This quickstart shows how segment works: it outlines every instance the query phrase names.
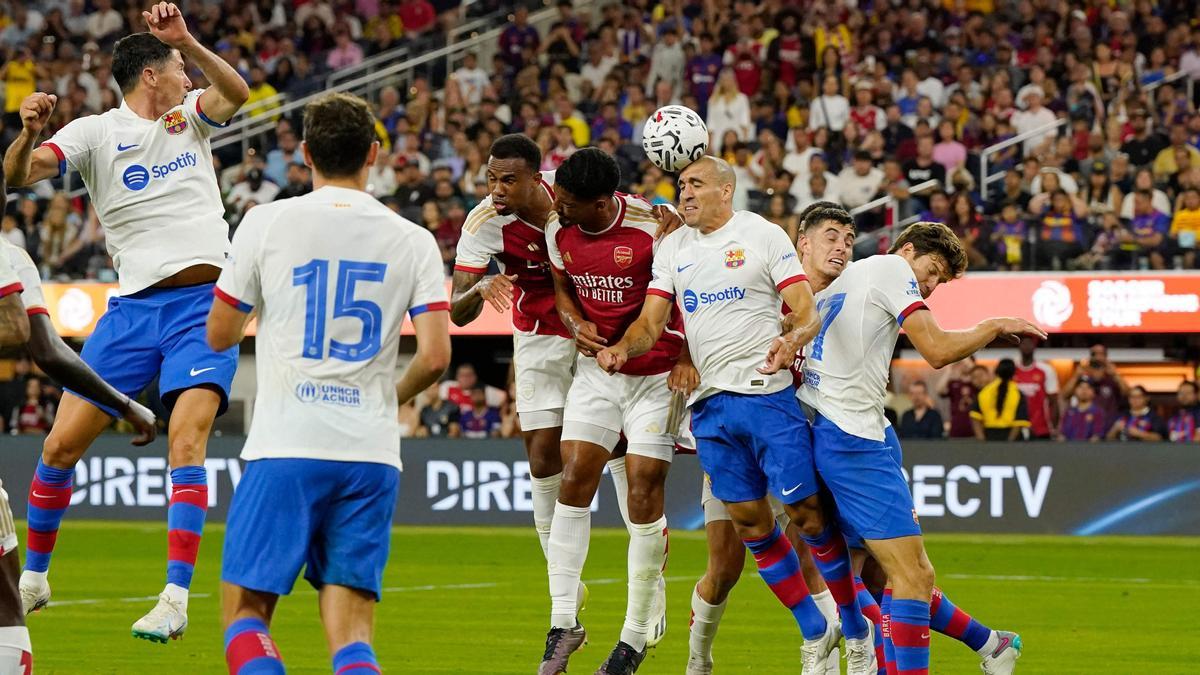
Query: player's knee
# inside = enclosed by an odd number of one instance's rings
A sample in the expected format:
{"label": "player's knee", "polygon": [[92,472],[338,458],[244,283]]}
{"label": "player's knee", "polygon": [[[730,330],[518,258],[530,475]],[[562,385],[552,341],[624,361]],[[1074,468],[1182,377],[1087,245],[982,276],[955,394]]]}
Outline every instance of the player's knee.
{"label": "player's knee", "polygon": [[203,462],[204,458],[205,446],[204,442],[199,439],[181,435],[169,439],[169,453],[172,467],[197,465]]}
{"label": "player's knee", "polygon": [[923,596],[931,594],[935,581],[935,571],[928,559],[922,559],[902,569],[899,575],[901,579],[892,581],[894,586],[903,587],[906,591]]}
{"label": "player's knee", "polygon": [[42,462],[47,465],[58,468],[67,468],[73,466],[83,454],[85,448],[62,435],[56,433],[52,430],[43,443]]}
{"label": "player's knee", "polygon": [[627,498],[628,509],[631,517],[635,522],[648,522],[657,518],[657,514],[662,514],[663,493],[661,487],[640,481],[630,482],[628,487]]}

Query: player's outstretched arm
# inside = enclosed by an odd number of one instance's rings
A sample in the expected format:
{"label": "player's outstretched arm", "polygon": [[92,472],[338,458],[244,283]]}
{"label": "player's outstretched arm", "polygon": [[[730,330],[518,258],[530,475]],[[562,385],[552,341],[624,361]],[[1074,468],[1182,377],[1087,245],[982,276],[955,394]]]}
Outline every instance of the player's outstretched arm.
{"label": "player's outstretched arm", "polygon": [[22,101],[19,112],[22,122],[22,129],[7,150],[4,157],[4,177],[8,186],[23,187],[45,179],[58,176],[60,167],[57,155],[49,147],[36,147],[39,138],[55,107],[57,100],[56,95],[37,92],[28,96]]}
{"label": "player's outstretched arm", "polygon": [[452,285],[450,320],[457,326],[465,326],[475,320],[481,312],[486,300],[495,310],[502,313],[507,311],[511,307],[513,294],[513,283],[516,279],[516,275],[503,275],[485,276],[479,273],[467,272],[456,269],[453,274]]}
{"label": "player's outstretched arm", "polygon": [[551,266],[551,270],[555,291],[555,302],[557,312],[576,343],[578,351],[585,356],[594,357],[598,351],[604,349],[608,340],[599,336],[596,324],[585,319],[578,305],[572,282],[563,271]]}
{"label": "player's outstretched arm", "polygon": [[672,301],[659,295],[647,294],[640,315],[626,330],[622,338],[614,345],[597,352],[596,357],[599,366],[611,375],[616,372],[630,359],[644,354],[650,350],[662,334],[670,317]]}
{"label": "player's outstretched arm", "polygon": [[412,319],[417,339],[417,351],[396,386],[398,403],[402,405],[415,397],[439,379],[449,365],[451,357],[451,344],[449,334],[449,324],[447,312],[440,310],[422,312]]}
{"label": "player's outstretched arm", "polygon": [[904,320],[903,328],[921,355],[933,368],[941,368],[972,355],[998,338],[1003,336],[1018,339],[1024,335],[1034,336],[1044,340],[1048,337],[1045,332],[1027,320],[1016,318],[993,318],[984,320],[969,330],[947,331],[941,329],[931,311],[915,311]]}
{"label": "player's outstretched arm", "polygon": [[28,350],[34,362],[57,382],[100,404],[119,411],[123,417],[133,425],[138,434],[133,441],[134,445],[146,445],[155,439],[157,431],[155,415],[149,410],[115,389],[94,372],[59,336],[47,314],[37,313],[29,318],[30,332]]}
{"label": "player's outstretched arm", "polygon": [[222,125],[231,118],[249,98],[249,87],[233,67],[198,42],[189,32],[181,12],[174,3],[160,2],[142,13],[151,33],[162,42],[180,51],[182,56],[196,65],[212,85],[200,97],[199,104],[206,117]]}

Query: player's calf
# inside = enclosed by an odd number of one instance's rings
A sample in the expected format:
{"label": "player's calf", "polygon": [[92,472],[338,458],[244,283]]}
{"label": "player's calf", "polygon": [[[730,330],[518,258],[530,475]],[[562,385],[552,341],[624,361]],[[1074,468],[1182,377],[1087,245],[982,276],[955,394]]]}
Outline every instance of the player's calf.
{"label": "player's calf", "polygon": [[[647,645],[651,621],[651,611],[660,590],[660,579],[666,564],[668,532],[664,509],[664,486],[670,462],[631,451],[626,457],[626,466],[629,482],[630,542],[628,550],[628,585],[627,612],[620,640],[633,648],[635,652],[643,652]],[[673,453],[673,447],[663,447],[661,453]]]}
{"label": "player's calf", "polygon": [[278,648],[270,635],[268,626],[263,619],[256,617],[246,617],[232,622],[225,630],[225,657],[230,675],[273,675],[285,673],[284,665]]}

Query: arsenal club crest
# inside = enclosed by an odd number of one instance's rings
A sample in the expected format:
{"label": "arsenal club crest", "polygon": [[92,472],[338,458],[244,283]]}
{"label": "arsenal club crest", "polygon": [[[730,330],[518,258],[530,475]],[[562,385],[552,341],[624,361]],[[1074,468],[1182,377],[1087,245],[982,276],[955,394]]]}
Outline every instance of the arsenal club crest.
{"label": "arsenal club crest", "polygon": [[178,135],[187,129],[187,122],[181,110],[175,110],[165,114],[162,118],[164,127],[167,133],[173,135]]}
{"label": "arsenal club crest", "polygon": [[632,264],[634,255],[633,251],[631,247],[621,245],[623,246],[618,246],[613,249],[614,262],[622,269],[628,268]]}
{"label": "arsenal club crest", "polygon": [[745,262],[744,249],[732,249],[725,252],[725,265],[727,268],[734,269],[742,267]]}

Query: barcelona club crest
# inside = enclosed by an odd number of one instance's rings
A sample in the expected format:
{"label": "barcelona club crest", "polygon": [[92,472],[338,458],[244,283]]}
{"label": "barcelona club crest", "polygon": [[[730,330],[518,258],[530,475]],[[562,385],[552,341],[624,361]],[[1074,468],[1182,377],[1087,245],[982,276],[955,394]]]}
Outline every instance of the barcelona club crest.
{"label": "barcelona club crest", "polygon": [[614,262],[622,269],[628,268],[632,264],[634,255],[632,247],[621,245],[623,246],[616,246],[613,250]]}
{"label": "barcelona club crest", "polygon": [[187,129],[187,122],[181,110],[175,110],[165,114],[162,118],[164,127],[167,133],[173,135],[178,135]]}
{"label": "barcelona club crest", "polygon": [[742,267],[745,262],[745,255],[743,249],[732,249],[725,252],[725,265],[727,268],[734,269]]}

